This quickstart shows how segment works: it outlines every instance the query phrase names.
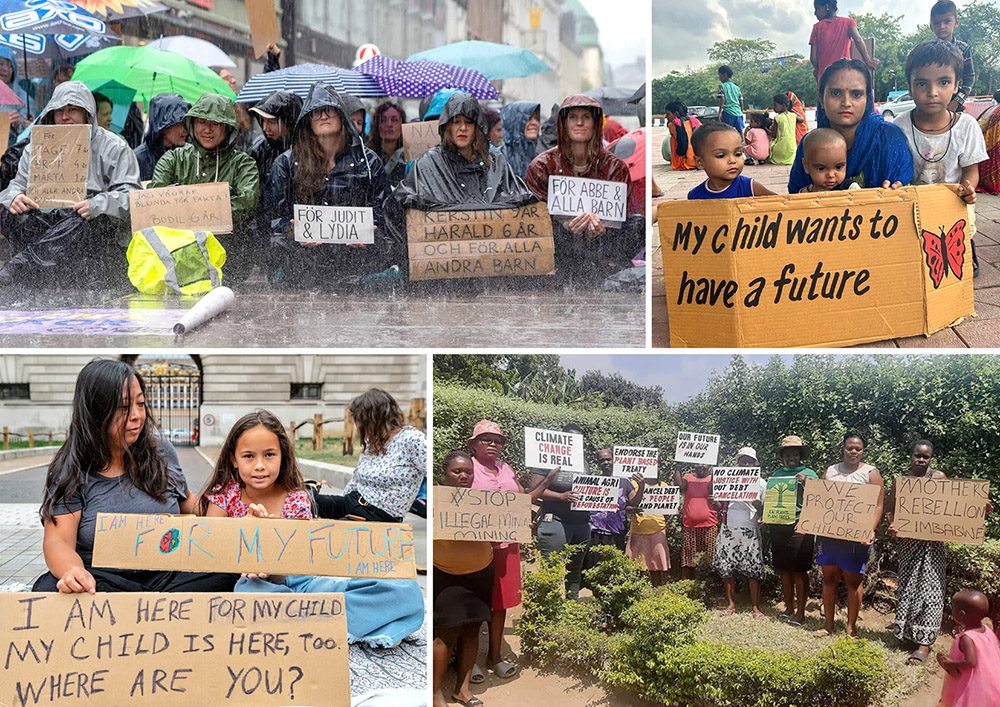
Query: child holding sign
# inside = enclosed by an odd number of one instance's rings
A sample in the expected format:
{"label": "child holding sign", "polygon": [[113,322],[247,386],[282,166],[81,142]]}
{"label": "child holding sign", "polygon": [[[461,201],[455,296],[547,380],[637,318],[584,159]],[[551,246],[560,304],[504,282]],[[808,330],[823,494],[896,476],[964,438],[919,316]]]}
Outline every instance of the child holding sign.
{"label": "child holding sign", "polygon": [[941,704],[945,707],[975,707],[1000,704],[1000,643],[996,634],[983,625],[982,621],[989,613],[989,603],[985,595],[976,590],[963,590],[954,595],[952,601],[954,619],[961,632],[956,635],[948,659],[939,653],[938,662],[948,673],[941,695]]}
{"label": "child holding sign", "polygon": [[718,516],[709,499],[712,495],[712,482],[711,467],[703,464],[695,464],[693,473],[682,474],[680,470],[675,471],[674,484],[679,487],[684,496],[682,510],[682,575],[684,579],[693,579],[697,553],[705,552],[712,559],[715,549],[718,531]]}

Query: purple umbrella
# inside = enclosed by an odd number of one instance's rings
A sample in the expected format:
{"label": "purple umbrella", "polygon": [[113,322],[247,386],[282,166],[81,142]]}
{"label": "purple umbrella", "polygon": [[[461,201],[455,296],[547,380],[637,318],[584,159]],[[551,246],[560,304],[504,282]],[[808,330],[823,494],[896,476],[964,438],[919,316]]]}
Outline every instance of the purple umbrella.
{"label": "purple umbrella", "polygon": [[488,100],[497,98],[498,91],[483,74],[475,70],[432,61],[404,61],[394,60],[382,55],[376,55],[353,69],[374,79],[388,95],[401,97],[420,98],[432,95],[443,88],[456,88],[470,93],[479,99]]}

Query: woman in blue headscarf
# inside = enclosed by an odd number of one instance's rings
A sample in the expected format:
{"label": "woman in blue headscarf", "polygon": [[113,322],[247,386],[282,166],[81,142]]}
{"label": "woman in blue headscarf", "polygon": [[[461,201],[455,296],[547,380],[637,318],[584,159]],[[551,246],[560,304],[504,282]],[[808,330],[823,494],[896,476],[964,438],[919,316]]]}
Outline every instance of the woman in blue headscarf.
{"label": "woman in blue headscarf", "polygon": [[504,106],[501,111],[501,119],[504,143],[500,149],[515,173],[523,179],[531,162],[539,153],[537,143],[540,127],[540,104],[526,101],[517,101]]}
{"label": "woman in blue headscarf", "polygon": [[[823,111],[817,115],[818,126],[833,128],[845,137],[848,147],[847,176],[840,188],[845,188],[854,182],[863,187],[895,188],[909,184],[913,176],[913,161],[903,133],[896,125],[886,122],[881,115],[874,111],[871,77],[866,65],[859,60],[841,59],[832,64],[824,71],[820,83],[820,93]],[[789,193],[797,193],[812,182],[802,165],[802,143],[797,149],[788,184]]]}

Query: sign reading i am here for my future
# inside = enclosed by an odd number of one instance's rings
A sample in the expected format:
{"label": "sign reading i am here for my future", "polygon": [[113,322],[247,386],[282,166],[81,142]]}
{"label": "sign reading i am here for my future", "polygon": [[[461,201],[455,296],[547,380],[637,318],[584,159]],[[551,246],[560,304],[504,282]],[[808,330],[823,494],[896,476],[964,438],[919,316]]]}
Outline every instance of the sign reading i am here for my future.
{"label": "sign reading i am here for my future", "polygon": [[29,179],[26,195],[38,204],[40,208],[67,208],[87,198],[86,191],[90,153],[90,125],[36,125],[31,128]]}
{"label": "sign reading i am here for my future", "polygon": [[582,473],[586,471],[583,455],[584,439],[580,434],[526,427],[524,431],[525,441],[525,466],[529,468],[542,469],[552,469],[558,467],[564,472],[575,472]]}
{"label": "sign reading i am here for my future", "polygon": [[0,676],[0,704],[7,706],[80,705],[144,705],[172,707],[201,707],[205,705],[327,705],[345,707],[351,705],[346,616],[343,594],[203,593],[126,593],[85,594],[33,593],[0,593],[0,648],[5,667]]}
{"label": "sign reading i am here for my future", "polygon": [[989,498],[989,481],[962,479],[934,479],[901,475],[895,482],[895,495],[894,524],[900,537],[974,544],[983,544],[985,537],[985,523],[986,509]]}
{"label": "sign reading i am here for my future", "polygon": [[92,562],[95,567],[184,571],[227,572],[383,578],[417,578],[411,526],[406,524],[344,521],[243,518],[217,518],[144,514],[118,514],[98,513]]}
{"label": "sign reading i am here for my future", "polygon": [[714,498],[719,501],[755,501],[760,500],[760,467],[715,467],[712,471],[713,480],[712,487]]}
{"label": "sign reading i am here for my future", "polygon": [[433,486],[434,514],[433,538],[437,540],[480,541],[518,543],[531,543],[531,500],[528,494],[497,490],[463,488],[447,486]]}
{"label": "sign reading i am here for my future", "polygon": [[373,208],[368,207],[313,206],[295,204],[294,209],[294,238],[297,242],[308,243],[358,244],[374,244]]}
{"label": "sign reading i am here for my future", "polygon": [[419,280],[506,276],[528,276],[552,274],[555,270],[551,219],[543,203],[534,203],[513,209],[493,209],[470,211],[424,211],[417,209],[406,209],[406,223],[410,280]]}
{"label": "sign reading i am here for my future", "polygon": [[720,440],[719,435],[695,433],[680,431],[678,435],[674,461],[709,465],[713,465],[717,463]]}
{"label": "sign reading i am here for my future", "polygon": [[773,478],[767,479],[764,501],[763,522],[768,524],[783,525],[791,525],[795,523],[795,517],[797,497],[797,481],[795,476]]}
{"label": "sign reading i am here for my future", "polygon": [[678,515],[680,507],[680,488],[676,486],[646,486],[643,495],[639,508],[642,513],[648,515]]}
{"label": "sign reading i am here for my future", "polygon": [[569,216],[574,217],[584,213],[594,214],[609,226],[617,228],[626,220],[628,188],[627,183],[568,176],[549,175],[547,209],[552,216]]}
{"label": "sign reading i am here for my future", "polygon": [[659,448],[654,448],[615,446],[613,450],[613,476],[630,477],[636,473],[641,473],[645,479],[656,479],[658,474],[658,458]]}
{"label": "sign reading i am here for my future", "polygon": [[572,492],[577,498],[571,505],[572,510],[598,511],[617,510],[621,485],[621,477],[609,476],[575,475],[573,481]]}
{"label": "sign reading i am here for my future", "polygon": [[806,479],[802,510],[796,532],[864,543],[871,538],[879,516],[878,504],[883,488],[873,484],[861,484],[820,479]]}
{"label": "sign reading i am here for my future", "polygon": [[672,347],[833,347],[931,333],[974,313],[971,242],[974,231],[973,210],[957,197],[955,185],[929,185],[892,190],[870,189],[738,199],[665,202],[657,210]]}
{"label": "sign reading i am here for my future", "polygon": [[401,135],[403,142],[405,160],[409,162],[417,159],[431,148],[440,144],[439,120],[406,123],[401,126]]}
{"label": "sign reading i am here for my future", "polygon": [[178,229],[187,229],[222,234],[232,233],[233,225],[229,183],[224,182],[135,190],[129,193],[131,226],[133,232],[146,228],[159,226]]}

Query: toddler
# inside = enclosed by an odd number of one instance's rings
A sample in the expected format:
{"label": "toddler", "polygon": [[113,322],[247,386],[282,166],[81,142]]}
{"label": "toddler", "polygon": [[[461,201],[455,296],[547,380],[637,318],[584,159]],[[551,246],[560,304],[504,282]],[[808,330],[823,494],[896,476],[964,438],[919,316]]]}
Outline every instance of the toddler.
{"label": "toddler", "polygon": [[719,199],[771,195],[775,194],[755,180],[741,174],[744,164],[742,135],[736,128],[724,123],[712,123],[703,125],[694,131],[691,140],[697,167],[706,173],[707,179],[688,193],[688,199]]}

